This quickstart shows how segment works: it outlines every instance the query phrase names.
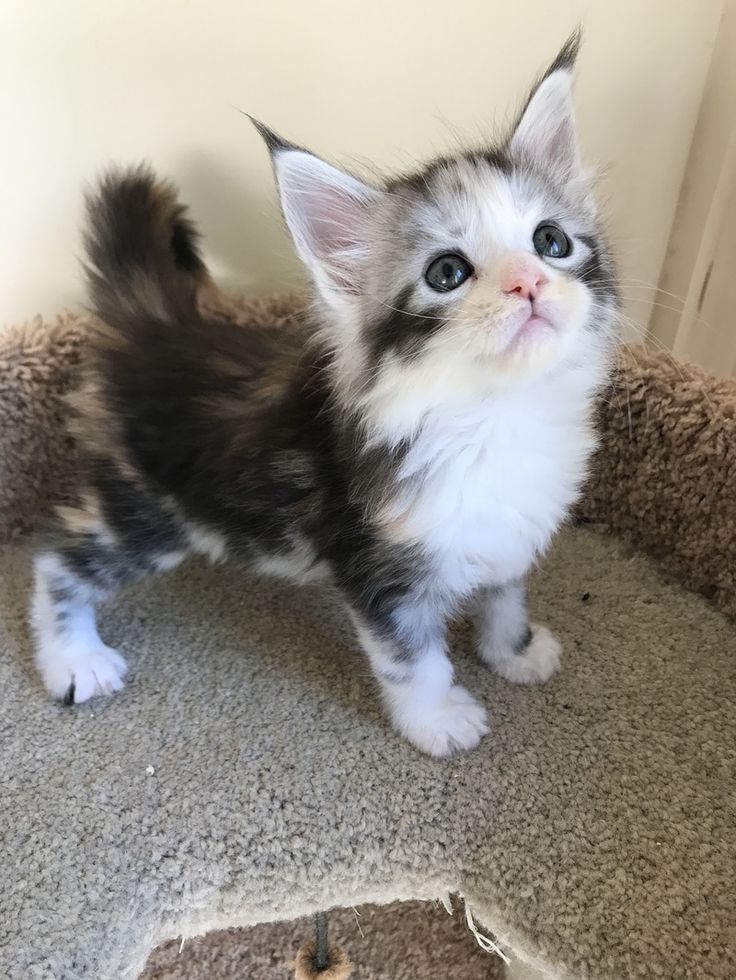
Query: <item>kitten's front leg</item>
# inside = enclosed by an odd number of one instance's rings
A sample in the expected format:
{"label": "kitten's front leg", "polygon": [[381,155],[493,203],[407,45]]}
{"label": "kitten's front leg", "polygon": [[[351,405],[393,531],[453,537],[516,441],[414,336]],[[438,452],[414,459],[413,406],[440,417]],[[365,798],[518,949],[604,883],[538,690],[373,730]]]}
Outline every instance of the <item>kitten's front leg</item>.
{"label": "kitten's front leg", "polygon": [[437,757],[447,756],[456,751],[473,749],[489,730],[486,710],[462,687],[453,683],[453,667],[447,655],[443,638],[428,635],[421,631],[404,631],[397,627],[372,626],[353,611],[357,633],[378,682],[383,700],[396,730],[422,751]]}
{"label": "kitten's front leg", "polygon": [[499,587],[486,588],[478,597],[476,617],[477,643],[480,657],[501,676],[514,683],[532,684],[545,682],[560,668],[561,644],[546,626],[528,624],[525,585],[519,582]]}

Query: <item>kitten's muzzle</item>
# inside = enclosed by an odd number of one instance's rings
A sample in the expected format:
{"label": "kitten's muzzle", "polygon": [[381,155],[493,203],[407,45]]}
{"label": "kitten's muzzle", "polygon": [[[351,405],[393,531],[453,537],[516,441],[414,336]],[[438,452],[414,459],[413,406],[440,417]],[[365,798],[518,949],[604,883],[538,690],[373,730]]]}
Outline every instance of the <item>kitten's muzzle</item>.
{"label": "kitten's muzzle", "polygon": [[510,346],[514,346],[518,343],[532,336],[538,337],[541,332],[555,332],[556,328],[554,323],[547,313],[546,304],[536,299],[522,299],[514,304],[515,308],[507,319],[508,341]]}

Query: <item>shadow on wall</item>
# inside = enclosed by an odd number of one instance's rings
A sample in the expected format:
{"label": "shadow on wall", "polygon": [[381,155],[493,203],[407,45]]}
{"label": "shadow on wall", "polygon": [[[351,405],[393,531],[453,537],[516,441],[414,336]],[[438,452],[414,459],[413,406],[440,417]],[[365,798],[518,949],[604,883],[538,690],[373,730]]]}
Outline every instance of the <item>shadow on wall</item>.
{"label": "shadow on wall", "polygon": [[[182,198],[202,234],[205,257],[214,276],[223,287],[233,289],[255,289],[259,292],[290,291],[305,281],[305,274],[292,246],[281,215],[274,186],[268,195],[260,195],[249,185],[248,174],[212,154],[198,151],[185,156],[177,168]],[[248,129],[251,123],[243,120]]]}

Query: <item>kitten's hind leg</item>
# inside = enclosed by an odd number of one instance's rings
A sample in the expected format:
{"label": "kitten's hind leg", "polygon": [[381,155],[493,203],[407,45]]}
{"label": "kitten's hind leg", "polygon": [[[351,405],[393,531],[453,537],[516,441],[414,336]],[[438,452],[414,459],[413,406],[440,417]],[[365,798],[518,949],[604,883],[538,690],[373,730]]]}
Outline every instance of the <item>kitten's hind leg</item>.
{"label": "kitten's hind leg", "polygon": [[560,667],[561,643],[547,627],[528,624],[525,589],[524,583],[517,582],[503,586],[485,589],[478,597],[477,603],[476,624],[478,649],[481,658],[501,676],[514,683],[531,684],[546,682]]}
{"label": "kitten's hind leg", "polygon": [[389,636],[384,629],[371,628],[354,613],[354,620],[359,638],[378,682],[383,700],[396,730],[422,751],[437,757],[447,756],[456,751],[473,749],[489,730],[486,710],[462,687],[453,683],[453,667],[447,656],[443,640],[438,637],[419,637],[416,633],[393,630]]}
{"label": "kitten's hind leg", "polygon": [[145,506],[146,501],[124,486],[116,506],[109,499],[110,523],[103,517],[101,501],[91,491],[74,506],[58,508],[56,527],[35,558],[35,586],[31,614],[31,622],[36,642],[36,662],[45,685],[53,696],[71,704],[85,701],[97,694],[110,694],[120,689],[127,669],[124,658],[100,639],[95,620],[95,605],[101,600],[112,597],[121,587],[154,573],[175,567],[185,556],[189,547],[180,530],[166,516]]}
{"label": "kitten's hind leg", "polygon": [[[36,662],[45,686],[54,697],[69,704],[83,702],[97,694],[111,694],[121,689],[127,668],[124,658],[103,642],[97,631],[94,602],[106,593],[94,579],[75,571],[68,557],[59,552],[47,551],[38,554],[35,560],[35,583],[31,619],[36,641]],[[78,542],[77,557],[83,557],[84,542]]]}

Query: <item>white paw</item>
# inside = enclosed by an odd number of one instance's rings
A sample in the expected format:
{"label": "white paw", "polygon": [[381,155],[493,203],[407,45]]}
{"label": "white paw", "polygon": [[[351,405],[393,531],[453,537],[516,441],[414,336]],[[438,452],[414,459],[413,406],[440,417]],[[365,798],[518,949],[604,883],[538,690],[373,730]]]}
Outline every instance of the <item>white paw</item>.
{"label": "white paw", "polygon": [[436,708],[404,705],[404,710],[394,712],[394,722],[398,730],[419,750],[436,757],[448,756],[456,751],[469,750],[477,746],[483,736],[489,732],[487,711],[462,686],[451,687],[444,703]]}
{"label": "white paw", "polygon": [[559,669],[562,649],[560,641],[546,626],[532,625],[532,639],[522,654],[510,653],[505,656],[493,656],[492,665],[496,672],[510,682],[529,685],[543,683],[550,679]]}
{"label": "white paw", "polygon": [[127,665],[123,657],[110,647],[101,643],[90,650],[71,652],[67,650],[57,651],[55,656],[39,657],[39,666],[45,686],[54,697],[69,704],[85,702],[95,695],[109,695],[123,688],[123,679],[127,670]]}

